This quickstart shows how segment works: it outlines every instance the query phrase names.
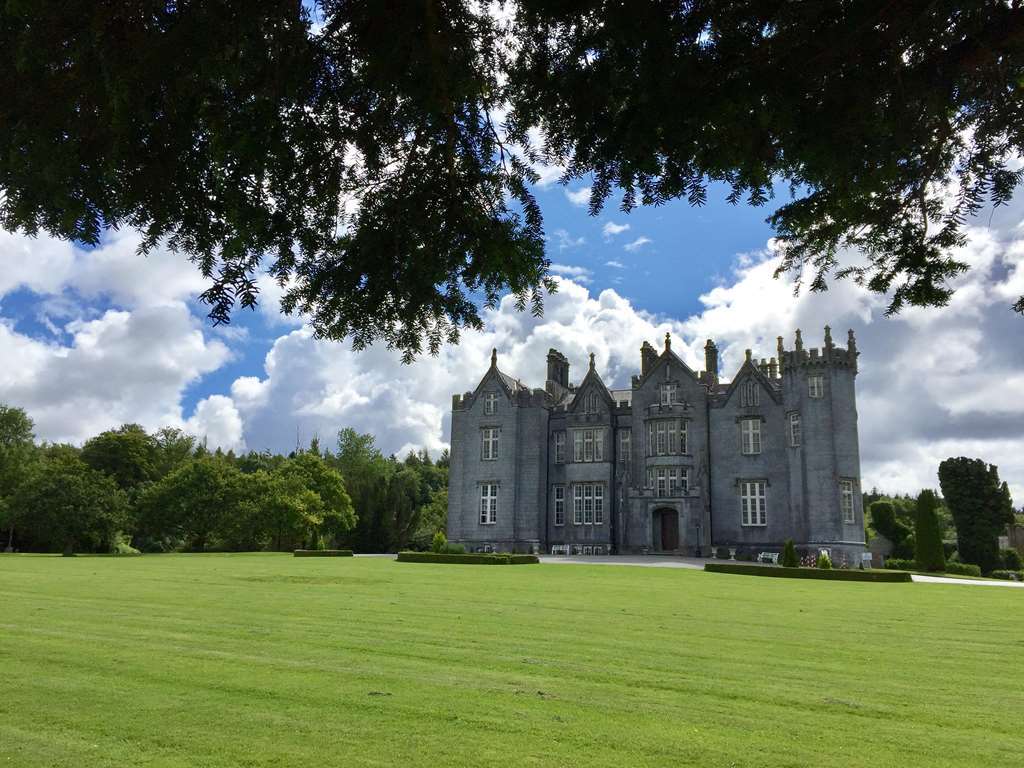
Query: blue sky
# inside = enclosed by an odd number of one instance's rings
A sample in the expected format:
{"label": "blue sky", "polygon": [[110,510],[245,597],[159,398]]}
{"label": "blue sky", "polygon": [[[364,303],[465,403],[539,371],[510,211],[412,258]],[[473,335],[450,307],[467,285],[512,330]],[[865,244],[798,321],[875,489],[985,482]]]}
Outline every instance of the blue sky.
{"label": "blue sky", "polygon": [[257,312],[239,312],[230,328],[212,328],[195,298],[205,286],[194,267],[177,254],[159,251],[144,259],[136,255],[137,233],[111,233],[97,249],[83,250],[58,241],[0,232],[0,399],[28,409],[41,439],[77,443],[124,422],[181,427],[225,449],[286,451],[316,435],[329,446],[342,426],[373,433],[386,453],[424,447],[436,454],[448,444],[451,394],[472,389],[486,370],[492,346],[499,350],[499,367],[535,387],[543,384],[545,351],[554,346],[569,356],[573,381],[582,378],[590,352],[609,386],[627,386],[644,340],[660,345],[670,331],[674,349],[699,370],[705,338],[714,338],[722,350],[721,372],[726,378],[738,367],[748,346],[758,358],[774,355],[776,335],[790,345],[799,327],[808,346],[821,345],[822,327],[830,323],[838,340],[854,328],[862,354],[858,390],[863,485],[910,492],[936,485],[937,462],[951,455],[978,456],[997,464],[1019,500],[1024,502],[1024,404],[1014,393],[1024,391],[1024,320],[1008,310],[1024,289],[1024,201],[978,217],[958,255],[973,268],[956,282],[957,294],[946,310],[908,310],[895,319],[884,318],[886,300],[847,283],[836,284],[825,294],[794,296],[792,282],[771,277],[777,264],[766,219],[778,199],[763,208],[727,205],[723,189],[712,189],[703,209],[677,202],[624,214],[612,204],[597,217],[587,216],[585,181],[560,187],[549,168],[537,190],[560,292],[548,298],[544,318],[517,313],[509,300],[485,314],[486,330],[406,367],[397,353],[378,346],[356,354],[347,344],[316,341],[301,318],[285,318],[278,312],[279,291],[270,279],[262,278],[263,299]]}

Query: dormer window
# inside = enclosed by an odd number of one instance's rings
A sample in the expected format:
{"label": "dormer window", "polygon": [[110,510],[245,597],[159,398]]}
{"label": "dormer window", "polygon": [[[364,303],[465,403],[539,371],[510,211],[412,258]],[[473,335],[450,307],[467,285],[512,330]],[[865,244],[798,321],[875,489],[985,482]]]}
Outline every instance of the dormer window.
{"label": "dormer window", "polygon": [[677,387],[676,383],[665,383],[661,385],[661,397],[660,401],[661,405],[671,405],[676,402],[676,393]]}
{"label": "dormer window", "polygon": [[484,397],[484,411],[485,415],[492,415],[496,413],[497,399],[497,393],[489,392]]}
{"label": "dormer window", "polygon": [[598,398],[596,392],[589,392],[584,399],[584,413],[592,414],[598,412]]}
{"label": "dormer window", "polygon": [[755,406],[759,405],[759,386],[755,380],[751,379],[743,384],[741,388],[741,405],[745,407]]}

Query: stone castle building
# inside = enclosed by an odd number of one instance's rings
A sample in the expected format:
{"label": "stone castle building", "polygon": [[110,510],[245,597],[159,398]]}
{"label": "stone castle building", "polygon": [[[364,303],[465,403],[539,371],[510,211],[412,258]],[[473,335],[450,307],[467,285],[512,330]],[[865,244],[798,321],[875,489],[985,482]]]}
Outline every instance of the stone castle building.
{"label": "stone castle building", "polygon": [[718,380],[718,349],[710,339],[705,346],[705,370],[697,374],[673,352],[668,334],[661,354],[646,341],[641,348],[641,368],[628,389],[609,390],[595,369],[594,355],[580,384],[570,384],[568,359],[553,348],[548,353],[545,389],[532,389],[498,369],[496,352],[492,352],[491,365],[474,391],[453,397],[448,522],[448,538],[472,551],[568,551],[575,554],[649,553],[708,554],[714,546],[747,551],[779,551],[789,537],[800,547],[830,550],[834,558],[858,564],[864,545],[855,387],[858,354],[852,330],[846,348],[836,347],[826,326],[823,348],[805,349],[798,329],[793,350],[785,350],[780,336],[775,359],[756,361],[747,349],[746,360],[728,383]]}

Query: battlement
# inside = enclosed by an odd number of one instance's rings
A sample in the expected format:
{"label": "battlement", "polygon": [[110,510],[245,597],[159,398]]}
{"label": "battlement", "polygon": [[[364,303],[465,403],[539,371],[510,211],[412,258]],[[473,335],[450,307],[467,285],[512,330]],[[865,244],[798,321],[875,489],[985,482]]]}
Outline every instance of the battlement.
{"label": "battlement", "polygon": [[777,338],[777,351],[782,375],[789,372],[804,369],[829,367],[844,368],[857,372],[857,360],[859,355],[853,330],[848,330],[848,344],[846,348],[837,346],[833,343],[830,326],[824,326],[824,347],[804,349],[801,330],[797,328],[793,350],[784,350],[783,337]]}

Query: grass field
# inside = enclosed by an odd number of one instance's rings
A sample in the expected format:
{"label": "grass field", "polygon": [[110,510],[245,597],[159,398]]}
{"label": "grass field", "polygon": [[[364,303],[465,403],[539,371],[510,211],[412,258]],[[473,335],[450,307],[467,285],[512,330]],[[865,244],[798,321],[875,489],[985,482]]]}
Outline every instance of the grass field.
{"label": "grass field", "polygon": [[754,578],[671,569],[554,565],[508,567],[401,564],[378,558],[303,558],[265,554],[76,558],[0,555],[0,766],[433,766],[444,765],[731,766],[1021,766],[1024,742],[1024,591],[949,585],[841,583]]}

